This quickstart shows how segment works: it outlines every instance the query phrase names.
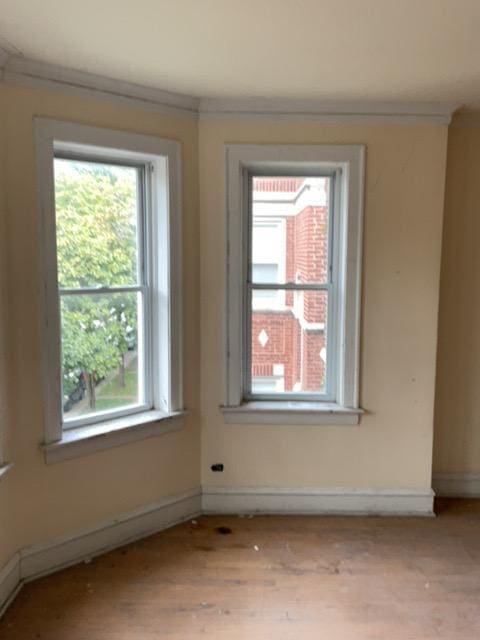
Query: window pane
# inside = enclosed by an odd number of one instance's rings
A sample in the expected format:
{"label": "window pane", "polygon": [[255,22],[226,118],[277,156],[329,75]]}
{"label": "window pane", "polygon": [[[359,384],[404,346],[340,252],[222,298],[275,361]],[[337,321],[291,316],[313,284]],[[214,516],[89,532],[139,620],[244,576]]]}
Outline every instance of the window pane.
{"label": "window pane", "polygon": [[269,283],[326,283],[328,273],[328,217],[331,179],[322,177],[252,177],[252,245],[251,249],[252,281],[258,283],[265,282],[261,265],[275,266],[276,278]]}
{"label": "window pane", "polygon": [[136,168],[56,158],[54,163],[55,184],[56,224],[59,288],[68,288],[125,285],[136,284],[138,279],[137,221],[138,215],[138,186],[139,172]]}
{"label": "window pane", "polygon": [[254,282],[259,283],[270,283],[270,284],[278,282],[278,264],[260,263],[253,263],[252,266],[252,278]]}
{"label": "window pane", "polygon": [[[324,291],[301,290],[291,291],[272,290],[267,291],[276,299],[273,305],[265,304],[262,309],[253,307],[251,318],[251,370],[253,394],[291,392],[325,393],[327,348],[326,337],[328,292]],[[258,291],[252,291],[253,300]],[[268,392],[266,384],[268,379]]]}
{"label": "window pane", "polygon": [[140,373],[143,369],[143,350],[141,324],[142,294],[135,292],[129,293],[65,295],[61,297],[61,327],[63,406],[64,419],[82,418],[98,412],[123,409],[143,402],[143,383]]}

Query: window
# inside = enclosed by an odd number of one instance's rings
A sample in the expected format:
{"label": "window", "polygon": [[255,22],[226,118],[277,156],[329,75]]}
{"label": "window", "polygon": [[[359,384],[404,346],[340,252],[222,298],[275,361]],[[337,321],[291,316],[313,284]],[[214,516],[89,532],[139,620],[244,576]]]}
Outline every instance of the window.
{"label": "window", "polygon": [[[330,367],[326,360],[327,344],[333,343],[334,326],[328,327],[328,301],[333,292],[333,252],[329,251],[331,227],[333,176],[281,176],[250,173],[248,179],[250,209],[248,213],[249,220],[248,257],[250,275],[247,279],[247,305],[246,332],[249,336],[247,347],[245,370],[247,377],[244,393],[247,399],[275,399],[279,393],[284,397],[332,398]],[[260,367],[264,374],[272,375],[274,367],[280,367],[285,371],[284,384],[269,391],[259,389],[256,373]],[[257,257],[264,250],[277,253],[277,262],[273,267],[256,263]],[[267,221],[273,217],[277,221],[273,226]],[[283,266],[281,278],[278,272],[279,263]],[[280,226],[285,232],[278,233]]]}
{"label": "window", "polygon": [[151,373],[146,357],[150,350],[149,301],[151,295],[148,268],[148,249],[145,242],[146,210],[144,199],[147,166],[108,164],[86,156],[79,159],[66,153],[57,153],[54,163],[56,226],[57,272],[59,288],[63,427],[69,428],[108,417],[148,409],[152,406],[150,385]]}
{"label": "window", "polygon": [[359,146],[273,146],[227,145],[228,248],[227,291],[226,397],[223,409],[226,420],[233,422],[357,422],[360,411],[358,404],[359,313],[363,167],[363,148]]}
{"label": "window", "polygon": [[45,290],[44,352],[46,419],[46,442],[72,443],[83,437],[156,422],[181,413],[180,314],[179,285],[180,269],[179,178],[179,151],[177,143],[147,137],[42,120],[37,120],[37,131]]}

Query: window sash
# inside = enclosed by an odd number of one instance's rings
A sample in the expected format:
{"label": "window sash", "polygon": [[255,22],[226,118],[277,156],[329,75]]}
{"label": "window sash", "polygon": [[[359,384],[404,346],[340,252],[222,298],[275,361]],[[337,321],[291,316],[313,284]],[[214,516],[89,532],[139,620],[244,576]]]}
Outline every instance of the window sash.
{"label": "window sash", "polygon": [[[334,400],[334,390],[333,386],[335,370],[335,333],[331,328],[334,324],[334,314],[332,307],[333,289],[331,285],[311,285],[307,287],[300,286],[252,285],[248,283],[248,300],[245,327],[245,346],[244,387],[243,398],[248,401],[280,401],[284,400],[317,401],[329,402]],[[252,391],[252,317],[254,313],[263,310],[253,309],[252,300],[252,293],[256,290],[287,291],[325,291],[327,295],[327,316],[325,324],[325,332],[327,337],[326,350],[326,367],[325,388],[324,392],[304,391],[286,391],[270,393],[256,393]],[[268,313],[269,309],[264,309],[264,313]]]}
{"label": "window sash", "polygon": [[[141,336],[142,348],[141,361],[143,371],[139,371],[138,392],[143,401],[123,408],[92,412],[84,417],[69,418],[64,415],[62,400],[61,415],[62,430],[66,430],[89,425],[142,412],[153,408],[152,341],[151,311],[152,302],[151,281],[152,258],[149,254],[150,221],[151,187],[149,180],[151,166],[147,163],[134,163],[127,161],[121,161],[106,154],[100,157],[90,155],[88,151],[73,153],[55,151],[53,161],[58,158],[64,160],[129,167],[137,170],[137,200],[136,204],[137,216],[137,284],[115,286],[81,287],[62,288],[57,285],[58,299],[67,295],[101,295],[128,292],[136,292],[141,294],[141,326],[137,326],[138,337]],[[62,339],[61,325],[60,327],[60,343]],[[59,366],[62,371],[62,362],[60,358]],[[62,387],[59,396],[63,398]]]}
{"label": "window sash", "polygon": [[[330,179],[330,191],[328,205],[328,227],[327,282],[307,283],[286,282],[282,283],[257,283],[252,281],[253,211],[253,177],[277,177],[282,175],[283,171],[263,172],[245,170],[245,180],[248,193],[247,201],[246,230],[247,241],[244,256],[246,267],[246,284],[244,288],[244,311],[243,326],[244,344],[243,385],[242,398],[247,401],[281,401],[289,400],[327,402],[334,401],[336,397],[335,383],[336,367],[337,322],[335,320],[338,314],[337,301],[338,242],[335,210],[337,203],[337,175],[335,169],[314,173],[307,173],[294,169],[285,171],[285,176],[314,177]],[[251,333],[253,308],[252,303],[252,294],[254,290],[315,291],[324,291],[328,294],[326,327],[327,343],[325,392],[277,392],[273,394],[252,392],[252,338]]]}
{"label": "window sash", "polygon": [[119,287],[95,289],[87,289],[67,290],[63,289],[59,291],[59,299],[64,295],[88,296],[95,295],[104,295],[110,293],[132,292],[141,294],[141,317],[139,321],[137,330],[139,340],[141,336],[141,351],[140,360],[143,371],[139,371],[138,392],[144,401],[127,405],[123,408],[94,411],[83,417],[66,417],[62,410],[62,429],[67,430],[83,426],[92,425],[105,420],[118,418],[142,412],[153,408],[151,389],[152,389],[152,379],[149,354],[148,340],[147,335],[151,331],[150,320],[146,312],[147,302],[149,291],[147,287],[137,286],[130,287]]}

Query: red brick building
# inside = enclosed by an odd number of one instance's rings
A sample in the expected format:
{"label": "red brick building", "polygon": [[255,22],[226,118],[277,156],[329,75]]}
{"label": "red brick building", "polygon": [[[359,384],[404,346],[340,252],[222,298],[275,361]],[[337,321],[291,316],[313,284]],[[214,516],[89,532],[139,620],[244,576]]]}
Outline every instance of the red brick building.
{"label": "red brick building", "polygon": [[[301,284],[326,283],[328,274],[328,212],[329,180],[325,178],[283,178],[262,177],[253,179],[252,207],[253,215],[252,244],[252,281],[257,283],[272,284],[289,282]],[[325,383],[327,293],[323,291],[285,291],[273,289],[254,290],[252,296],[252,390],[258,394],[284,391],[322,391]]]}

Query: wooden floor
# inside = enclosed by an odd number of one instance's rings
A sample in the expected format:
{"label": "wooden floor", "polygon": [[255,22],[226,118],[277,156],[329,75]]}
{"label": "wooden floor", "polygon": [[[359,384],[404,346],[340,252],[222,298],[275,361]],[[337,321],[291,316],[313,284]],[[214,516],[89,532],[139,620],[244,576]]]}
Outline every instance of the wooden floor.
{"label": "wooden floor", "polygon": [[329,517],[202,517],[96,559],[29,584],[21,592],[0,623],[0,640],[136,640],[208,638],[212,640],[305,640],[428,640],[432,639],[473,640],[480,639],[480,501],[446,501],[440,504],[437,519]]}

